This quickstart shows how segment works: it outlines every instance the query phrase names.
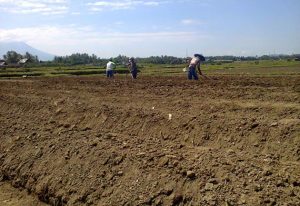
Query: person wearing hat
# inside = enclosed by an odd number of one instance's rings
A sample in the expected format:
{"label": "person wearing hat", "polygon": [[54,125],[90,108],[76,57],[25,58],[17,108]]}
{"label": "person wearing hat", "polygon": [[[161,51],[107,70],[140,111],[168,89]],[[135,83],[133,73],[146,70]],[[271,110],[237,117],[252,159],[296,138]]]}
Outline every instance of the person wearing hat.
{"label": "person wearing hat", "polygon": [[136,63],[133,57],[132,57],[129,59],[128,68],[131,74],[133,79],[136,79],[137,77],[138,70],[137,67]]}
{"label": "person wearing hat", "polygon": [[193,80],[197,80],[199,79],[198,76],[196,69],[197,68],[200,75],[204,76],[205,77],[202,72],[200,67],[200,63],[204,61],[205,61],[205,57],[199,54],[194,54],[194,57],[192,58],[188,67],[188,79],[190,80],[195,79]]}

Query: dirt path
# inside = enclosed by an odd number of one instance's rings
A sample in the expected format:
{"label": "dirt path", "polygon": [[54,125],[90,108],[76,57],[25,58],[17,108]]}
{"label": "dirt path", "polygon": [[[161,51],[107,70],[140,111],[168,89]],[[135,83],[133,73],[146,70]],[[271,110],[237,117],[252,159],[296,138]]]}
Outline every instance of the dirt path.
{"label": "dirt path", "polygon": [[300,205],[300,93],[300,76],[253,77],[241,76],[214,76],[212,81],[191,82],[181,77],[145,77],[133,82],[129,79],[116,79],[111,81],[103,78],[92,77],[50,78],[35,78],[19,81],[0,81],[0,180],[8,181],[17,188],[25,188],[41,200],[53,205],[209,205]]}

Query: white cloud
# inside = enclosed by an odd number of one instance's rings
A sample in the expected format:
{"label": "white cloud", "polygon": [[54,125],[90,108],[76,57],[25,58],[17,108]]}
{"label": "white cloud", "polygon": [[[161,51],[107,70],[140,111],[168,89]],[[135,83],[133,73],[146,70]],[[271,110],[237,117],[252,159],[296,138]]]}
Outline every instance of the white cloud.
{"label": "white cloud", "polygon": [[[188,43],[192,43],[200,39],[206,39],[206,36],[202,36],[195,32],[170,31],[154,32],[141,32],[133,33],[111,32],[98,31],[91,27],[81,27],[77,25],[71,25],[67,26],[50,26],[32,27],[9,29],[0,29],[0,41],[23,41],[35,47],[54,54],[63,55],[80,52],[94,53],[103,57],[117,55],[121,53],[135,56],[161,54],[165,54],[168,52],[177,52],[181,45],[185,48]],[[166,50],[171,47],[175,47],[168,50]]]}
{"label": "white cloud", "polygon": [[157,6],[161,3],[153,1],[152,1],[148,2],[144,2],[144,5],[153,6]]}
{"label": "white cloud", "polygon": [[117,10],[132,9],[136,7],[137,6],[159,6],[159,5],[167,2],[163,1],[155,1],[137,0],[124,0],[122,1],[118,0],[116,1],[99,1],[87,3],[86,5],[89,7],[90,11],[101,11],[105,9],[113,10]]}
{"label": "white cloud", "polygon": [[71,12],[71,15],[80,15],[82,13],[78,12]]}
{"label": "white cloud", "polygon": [[0,0],[0,4],[1,4],[0,10],[11,13],[20,14],[37,14],[48,15],[63,14],[67,13],[69,8],[68,8],[66,0],[14,0]]}
{"label": "white cloud", "polygon": [[186,25],[199,25],[203,24],[203,22],[199,20],[193,19],[183,19],[183,21],[182,19],[180,23]]}
{"label": "white cloud", "polygon": [[91,10],[89,11],[95,12],[99,12],[105,10],[102,8],[94,7],[89,9]]}

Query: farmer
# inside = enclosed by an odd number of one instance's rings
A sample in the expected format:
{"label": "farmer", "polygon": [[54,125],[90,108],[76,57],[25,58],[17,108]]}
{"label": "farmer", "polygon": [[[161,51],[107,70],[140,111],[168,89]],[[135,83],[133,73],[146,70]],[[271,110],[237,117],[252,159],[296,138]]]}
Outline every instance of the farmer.
{"label": "farmer", "polygon": [[114,70],[116,67],[115,63],[111,61],[113,60],[111,59],[110,58],[108,64],[107,62],[106,70],[106,74],[107,78],[113,78],[114,76]]}
{"label": "farmer", "polygon": [[137,67],[136,63],[133,57],[132,57],[129,59],[128,68],[131,74],[133,79],[136,79],[137,77],[138,70]]}
{"label": "farmer", "polygon": [[198,70],[199,74],[203,76],[204,77],[206,77],[202,72],[200,68],[200,63],[204,61],[205,61],[205,57],[199,54],[194,54],[194,56],[191,60],[188,67],[188,79],[191,80],[194,78],[194,80],[198,80],[199,79],[197,74],[196,67]]}

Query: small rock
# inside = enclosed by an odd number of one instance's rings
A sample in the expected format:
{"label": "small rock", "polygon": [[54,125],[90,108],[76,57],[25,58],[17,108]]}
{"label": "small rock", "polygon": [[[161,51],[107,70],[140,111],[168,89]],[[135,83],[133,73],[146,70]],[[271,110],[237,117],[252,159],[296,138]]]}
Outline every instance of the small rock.
{"label": "small rock", "polygon": [[257,143],[256,141],[253,145],[254,147],[258,147],[259,145],[258,141]]}
{"label": "small rock", "polygon": [[235,154],[234,150],[230,149],[228,149],[227,152],[227,154],[232,155],[230,154]]}
{"label": "small rock", "polygon": [[36,158],[40,158],[43,154],[42,150],[41,149],[37,149],[39,150],[36,150],[35,155]]}
{"label": "small rock", "polygon": [[56,115],[60,114],[61,112],[62,114],[62,108],[58,108],[55,112]]}
{"label": "small rock", "polygon": [[219,182],[217,178],[212,178],[208,180],[208,182],[214,184],[218,184],[218,182]]}
{"label": "small rock", "polygon": [[259,123],[254,123],[251,125],[251,129],[253,129],[259,126]]}
{"label": "small rock", "polygon": [[111,181],[109,180],[111,180],[115,177],[114,176],[113,174],[109,174],[106,176],[107,180]]}
{"label": "small rock", "polygon": [[186,174],[188,178],[193,179],[194,179],[196,175],[195,176],[195,172],[191,171],[187,171]]}
{"label": "small rock", "polygon": [[123,171],[119,171],[117,174],[118,176],[122,176],[123,175]]}
{"label": "small rock", "polygon": [[247,122],[242,120],[240,123],[240,124],[244,126],[248,123]]}
{"label": "small rock", "polygon": [[269,125],[272,127],[278,126],[278,123],[276,122],[274,122]]}
{"label": "small rock", "polygon": [[162,167],[168,164],[169,163],[169,159],[166,157],[162,157],[164,158],[161,158],[158,164],[161,168]]}
{"label": "small rock", "polygon": [[214,188],[214,184],[210,183],[206,183],[205,188],[204,189],[208,191],[215,189]]}

